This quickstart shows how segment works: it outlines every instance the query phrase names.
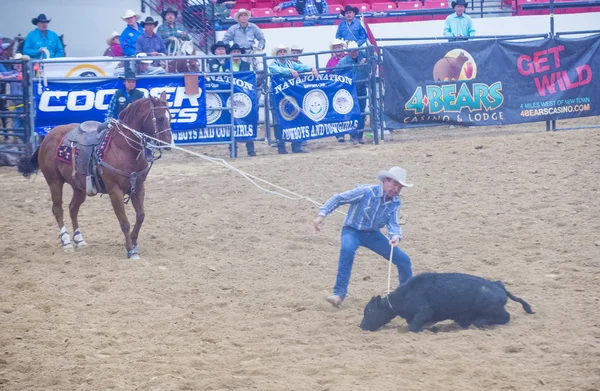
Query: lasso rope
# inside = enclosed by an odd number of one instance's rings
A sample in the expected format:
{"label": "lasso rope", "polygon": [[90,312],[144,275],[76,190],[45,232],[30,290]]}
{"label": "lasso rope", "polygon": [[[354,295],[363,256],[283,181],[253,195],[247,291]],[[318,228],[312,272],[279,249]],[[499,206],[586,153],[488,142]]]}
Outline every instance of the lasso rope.
{"label": "lasso rope", "polygon": [[[170,148],[184,152],[221,166],[236,172],[246,179],[255,186],[266,193],[277,195],[289,200],[306,200],[310,202],[314,205],[320,208],[323,204],[304,196],[267,181],[263,179],[247,173],[235,167],[223,159],[210,157],[199,153],[193,152],[188,150],[144,134],[126,125],[121,122],[120,125],[126,128],[139,137],[145,137],[156,142],[165,145],[157,148]],[[276,191],[270,190],[256,183],[260,182],[270,186],[288,194],[289,195]],[[346,213],[336,210],[334,211],[343,215],[346,215]]]}

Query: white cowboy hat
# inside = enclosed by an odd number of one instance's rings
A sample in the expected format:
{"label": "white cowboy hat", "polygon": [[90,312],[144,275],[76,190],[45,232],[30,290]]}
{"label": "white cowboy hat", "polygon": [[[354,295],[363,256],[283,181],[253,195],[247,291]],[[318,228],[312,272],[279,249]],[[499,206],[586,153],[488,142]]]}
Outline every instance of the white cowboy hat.
{"label": "white cowboy hat", "polygon": [[344,49],[345,47],[346,49],[347,45],[346,41],[342,40],[343,39],[339,39],[335,38],[332,42],[331,41],[329,46],[330,50],[333,50],[333,46],[340,45],[342,45]]}
{"label": "white cowboy hat", "polygon": [[290,54],[290,49],[287,45],[283,44],[280,44],[278,45],[272,49],[272,56],[277,56],[277,52],[281,50],[286,50],[287,54]]}
{"label": "white cowboy hat", "polygon": [[120,37],[120,33],[116,32],[113,32],[109,37],[107,40],[107,44],[110,45],[111,45],[112,41],[115,37]]}
{"label": "white cowboy hat", "polygon": [[406,170],[400,167],[393,167],[388,171],[380,171],[378,174],[378,179],[383,182],[384,178],[389,178],[398,181],[402,186],[407,187],[413,187],[413,184],[406,183]]}
{"label": "white cowboy hat", "polygon": [[240,22],[239,21],[238,19],[241,14],[247,14],[249,19],[251,16],[251,11],[247,10],[243,8],[240,8],[234,15],[234,17],[233,17],[236,22]]}
{"label": "white cowboy hat", "polygon": [[30,56],[21,54],[22,53],[16,53],[13,59],[16,60],[30,60]]}
{"label": "white cowboy hat", "polygon": [[303,52],[304,48],[300,45],[299,44],[295,44],[290,47],[290,50],[295,50]]}
{"label": "white cowboy hat", "polygon": [[137,20],[138,19],[140,18],[140,14],[136,13],[132,10],[128,9],[130,10],[126,10],[124,16],[120,17],[124,20],[126,19],[135,16]]}
{"label": "white cowboy hat", "polygon": [[[145,53],[141,52],[142,53],[139,53],[135,56],[138,58],[148,57],[149,56]],[[154,61],[152,60],[141,60],[142,63],[150,64]]]}
{"label": "white cowboy hat", "polygon": [[349,41],[347,44],[347,48],[348,50],[353,49],[357,49],[359,48],[358,44],[354,41]]}

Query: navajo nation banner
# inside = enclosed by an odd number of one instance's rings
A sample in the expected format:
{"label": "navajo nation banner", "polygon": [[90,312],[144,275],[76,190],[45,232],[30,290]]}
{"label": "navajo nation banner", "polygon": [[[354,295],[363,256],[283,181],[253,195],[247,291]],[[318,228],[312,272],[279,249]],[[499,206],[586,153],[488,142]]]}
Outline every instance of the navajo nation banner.
{"label": "navajo nation banner", "polygon": [[[123,82],[119,80],[97,81],[89,81],[80,80],[71,82],[54,82],[50,81],[40,94],[38,82],[34,84],[36,103],[35,129],[38,134],[44,135],[55,126],[92,120],[103,122],[110,102],[117,89],[122,88]],[[200,94],[191,96],[186,95],[183,76],[152,79],[138,79],[136,86],[146,95],[158,96],[162,91],[166,91],[168,104],[172,118],[171,123],[174,135],[179,131],[201,128],[206,125],[206,110],[205,83],[203,77],[199,77],[199,86]]]}
{"label": "navajo nation banner", "polygon": [[445,123],[472,125],[493,125],[541,121],[600,115],[600,35],[574,39],[543,39],[526,42],[487,41],[476,41],[384,47],[385,88],[384,109],[387,126],[401,128],[422,124]]}
{"label": "navajo nation banner", "polygon": [[[181,131],[173,131],[173,138],[177,144],[224,141],[231,140],[231,110],[214,110],[220,108],[231,107],[230,92],[216,92],[231,89],[231,81],[229,76],[207,76],[205,85],[206,91],[206,125],[224,125],[220,127],[214,127]],[[235,129],[235,138],[239,141],[248,141],[257,138],[258,108],[258,99],[256,89],[256,74],[252,72],[235,72],[233,79],[234,88],[233,101],[233,110]]]}
{"label": "navajo nation banner", "polygon": [[275,109],[282,133],[282,139],[288,141],[315,139],[329,136],[345,134],[358,128],[358,121],[360,117],[360,112],[356,90],[350,71],[337,74],[333,73],[319,74],[318,78],[312,75],[299,77],[298,79],[272,75],[272,90],[275,102]]}

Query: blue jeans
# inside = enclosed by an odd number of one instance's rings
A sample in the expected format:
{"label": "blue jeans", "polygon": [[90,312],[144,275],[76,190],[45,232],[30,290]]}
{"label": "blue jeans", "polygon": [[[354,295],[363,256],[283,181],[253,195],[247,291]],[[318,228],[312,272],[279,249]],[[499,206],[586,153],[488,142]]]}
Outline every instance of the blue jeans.
{"label": "blue jeans", "polygon": [[[350,227],[346,226],[342,228],[341,239],[341,249],[338,264],[338,270],[333,293],[344,299],[346,295],[351,274],[355,253],[359,246],[365,247],[389,260],[390,250],[389,239],[379,231],[360,231]],[[410,257],[399,248],[395,246],[392,258],[392,263],[397,267],[400,286],[405,283],[412,277],[412,269]]]}

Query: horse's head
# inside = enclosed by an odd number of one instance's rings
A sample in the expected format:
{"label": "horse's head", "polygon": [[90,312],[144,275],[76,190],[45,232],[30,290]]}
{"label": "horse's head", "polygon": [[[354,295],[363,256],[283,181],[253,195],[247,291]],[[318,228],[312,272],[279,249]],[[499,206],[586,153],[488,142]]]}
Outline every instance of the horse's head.
{"label": "horse's head", "polygon": [[163,91],[158,98],[152,97],[147,98],[149,101],[149,113],[144,117],[141,128],[142,132],[147,134],[168,144],[172,144],[171,124],[170,126],[171,117],[166,98],[166,93]]}

